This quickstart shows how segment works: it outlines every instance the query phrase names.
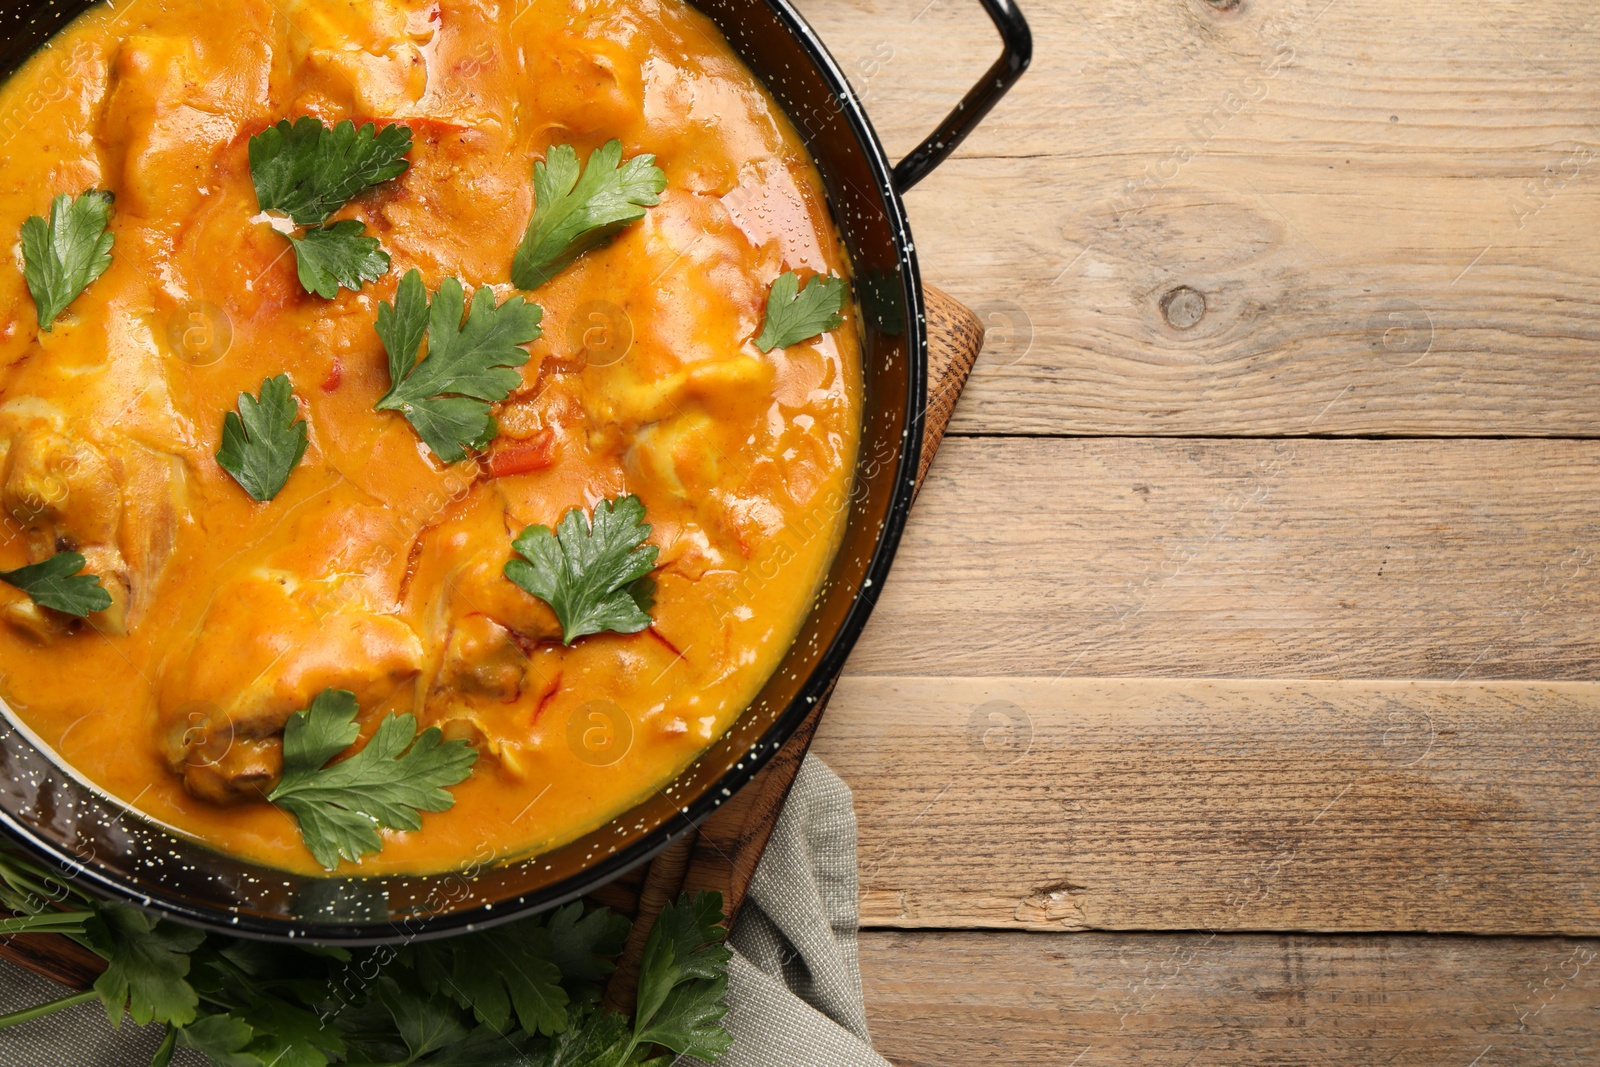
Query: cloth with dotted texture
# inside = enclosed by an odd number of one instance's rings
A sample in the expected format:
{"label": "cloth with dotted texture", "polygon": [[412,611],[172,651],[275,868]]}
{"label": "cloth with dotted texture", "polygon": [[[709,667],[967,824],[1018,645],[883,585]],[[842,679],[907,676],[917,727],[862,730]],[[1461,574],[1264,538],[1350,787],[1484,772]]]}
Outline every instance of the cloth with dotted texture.
{"label": "cloth with dotted texture", "polygon": [[[858,958],[857,830],[850,788],[816,757],[807,756],[759,865],[729,942],[736,951],[730,966],[727,1027],[734,1036],[733,1048],[717,1062],[717,1067],[892,1067],[870,1047]],[[674,1067],[702,1067],[702,1060],[681,1056]]]}

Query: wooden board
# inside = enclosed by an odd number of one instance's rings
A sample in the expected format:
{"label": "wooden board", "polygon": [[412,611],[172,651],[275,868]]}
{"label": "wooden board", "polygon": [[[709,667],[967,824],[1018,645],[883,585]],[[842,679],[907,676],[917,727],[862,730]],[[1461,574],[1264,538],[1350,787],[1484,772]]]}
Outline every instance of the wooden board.
{"label": "wooden board", "polygon": [[928,1067],[992,1063],[1015,1067],[1365,1067],[1540,1067],[1600,1062],[1600,943],[1594,940],[1174,934],[1168,935],[1094,934],[1059,936],[942,933],[864,933],[860,949],[871,1030],[877,1049],[900,1067]]}
{"label": "wooden board", "polygon": [[1600,934],[1600,683],[1303,682],[1139,679],[847,678],[840,683],[813,749],[854,789],[858,822],[862,925],[915,928],[1392,931]]}
{"label": "wooden board", "polygon": [[1573,441],[980,440],[953,437],[940,452],[933,477],[912,515],[903,548],[847,672],[868,675],[943,675],[1590,679],[1600,673],[1600,447]]}
{"label": "wooden board", "polygon": [[[1544,4],[1289,0],[1112,0],[1090,5],[1040,0],[1023,4],[1036,40],[1033,68],[951,161],[907,197],[926,276],[978,311],[993,330],[952,432],[1026,434],[1474,434],[1597,435],[1600,424],[1600,247],[1591,237],[1600,209],[1600,58],[1596,7],[1572,0]],[[977,2],[800,0],[860,91],[893,156],[913,146],[993,58],[993,34]]]}

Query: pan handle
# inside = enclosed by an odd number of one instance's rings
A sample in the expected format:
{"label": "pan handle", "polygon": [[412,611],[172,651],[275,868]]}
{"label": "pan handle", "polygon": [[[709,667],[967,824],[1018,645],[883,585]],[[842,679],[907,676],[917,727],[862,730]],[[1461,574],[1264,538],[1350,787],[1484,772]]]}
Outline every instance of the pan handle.
{"label": "pan handle", "polygon": [[1004,50],[981,80],[971,88],[935,131],[894,167],[893,180],[897,192],[903,194],[939,165],[978,124],[1027,69],[1032,55],[1031,31],[1021,11],[1012,0],[980,0],[1001,35]]}

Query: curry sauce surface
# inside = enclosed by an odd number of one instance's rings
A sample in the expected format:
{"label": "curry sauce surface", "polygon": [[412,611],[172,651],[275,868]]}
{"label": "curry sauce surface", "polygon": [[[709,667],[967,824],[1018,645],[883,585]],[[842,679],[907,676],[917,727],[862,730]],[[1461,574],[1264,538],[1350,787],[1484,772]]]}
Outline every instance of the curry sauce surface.
{"label": "curry sauce surface", "polygon": [[[316,870],[289,815],[263,802],[226,803],[229,769],[246,749],[270,755],[285,717],[328,686],[357,693],[365,737],[385,713],[407,711],[478,748],[480,759],[448,812],[424,814],[420,832],[390,833],[362,871],[430,871],[547,848],[593,829],[665,784],[736,719],[787,651],[839,542],[858,440],[860,372],[854,317],[820,339],[763,355],[754,347],[770,282],[783,270],[845,274],[847,265],[813,165],[787,120],[707,19],[676,0],[490,2],[146,0],[84,14],[0,90],[0,233],[14,235],[57,194],[97,187],[115,194],[113,262],[47,334],[39,332],[17,252],[0,273],[0,499],[6,511],[0,570],[75,548],[114,593],[115,606],[74,629],[43,625],[24,594],[0,585],[0,689],[15,715],[76,771],[149,816],[228,852],[291,869]],[[574,144],[580,159],[615,137],[628,157],[651,152],[669,180],[659,207],[526,297],[545,312],[519,387],[495,412],[500,434],[485,455],[445,467],[399,414],[373,410],[390,383],[374,320],[407,269],[419,268],[431,293],[446,275],[510,296],[509,265],[534,206],[530,167],[555,143]],[[296,116],[406,123],[414,133],[408,173],[355,199],[334,217],[360,219],[394,259],[385,278],[327,301],[301,290],[287,241],[258,216],[246,143],[267,125]],[[641,497],[659,554],[653,627],[636,635],[596,634],[564,648],[549,608],[501,576],[517,532],[628,492]],[[306,458],[272,502],[255,503],[214,461],[226,411],[276,373],[289,374],[311,437]]]}

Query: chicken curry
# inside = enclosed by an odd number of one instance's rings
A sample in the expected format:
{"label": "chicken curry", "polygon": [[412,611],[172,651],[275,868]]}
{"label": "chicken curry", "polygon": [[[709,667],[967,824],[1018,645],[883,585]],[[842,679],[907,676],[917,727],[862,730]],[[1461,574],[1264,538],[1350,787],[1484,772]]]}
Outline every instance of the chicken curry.
{"label": "chicken curry", "polygon": [[252,861],[303,871],[425,872],[545,850],[591,831],[667,784],[740,716],[791,645],[839,544],[859,439],[860,357],[844,253],[815,168],[790,123],[709,20],[679,0],[143,0],[84,13],[0,89],[0,231],[17,242],[0,275],[0,688],[11,716],[75,772],[157,822]]}

